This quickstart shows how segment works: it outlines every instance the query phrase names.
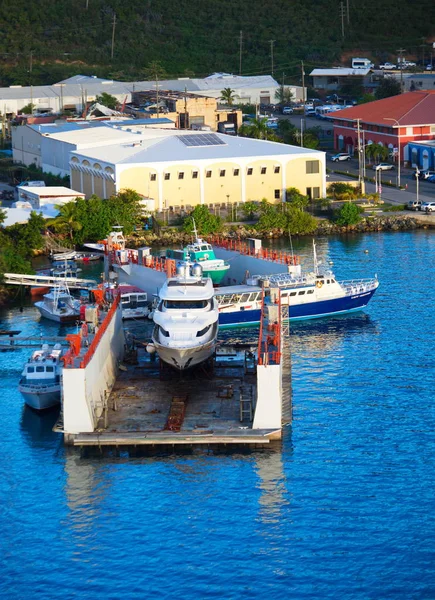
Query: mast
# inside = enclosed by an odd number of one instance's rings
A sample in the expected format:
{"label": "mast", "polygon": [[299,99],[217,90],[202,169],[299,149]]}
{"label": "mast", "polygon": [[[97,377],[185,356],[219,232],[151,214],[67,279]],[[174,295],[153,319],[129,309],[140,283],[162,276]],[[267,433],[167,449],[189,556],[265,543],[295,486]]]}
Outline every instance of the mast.
{"label": "mast", "polygon": [[315,275],[318,276],[319,274],[318,264],[316,248],[315,240],[313,238],[313,251],[314,267]]}

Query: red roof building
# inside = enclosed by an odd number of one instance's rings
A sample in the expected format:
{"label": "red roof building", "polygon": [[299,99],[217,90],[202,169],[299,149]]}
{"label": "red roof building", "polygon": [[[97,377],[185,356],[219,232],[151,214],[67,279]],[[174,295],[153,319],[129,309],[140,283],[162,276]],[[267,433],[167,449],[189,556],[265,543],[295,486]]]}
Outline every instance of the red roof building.
{"label": "red roof building", "polygon": [[334,143],[337,150],[346,151],[352,154],[358,147],[358,138],[357,134],[358,120],[360,121],[361,144],[377,143],[388,147],[396,157],[400,148],[401,160],[409,160],[408,142],[414,142],[435,139],[435,90],[422,90],[407,93],[344,109],[333,113],[334,129]]}

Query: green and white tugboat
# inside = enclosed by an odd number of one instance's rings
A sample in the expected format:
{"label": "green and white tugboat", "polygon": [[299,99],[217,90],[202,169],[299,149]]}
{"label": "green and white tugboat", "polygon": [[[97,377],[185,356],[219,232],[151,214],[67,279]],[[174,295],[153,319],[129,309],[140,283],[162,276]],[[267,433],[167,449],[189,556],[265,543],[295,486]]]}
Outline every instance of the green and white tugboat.
{"label": "green and white tugboat", "polygon": [[202,268],[204,277],[210,277],[214,285],[219,285],[222,281],[230,267],[230,264],[222,259],[217,259],[212,246],[208,242],[201,239],[198,236],[195,223],[194,228],[195,241],[191,244],[189,244],[182,249],[176,250],[168,249],[166,252],[166,258],[168,258],[183,262],[199,263]]}

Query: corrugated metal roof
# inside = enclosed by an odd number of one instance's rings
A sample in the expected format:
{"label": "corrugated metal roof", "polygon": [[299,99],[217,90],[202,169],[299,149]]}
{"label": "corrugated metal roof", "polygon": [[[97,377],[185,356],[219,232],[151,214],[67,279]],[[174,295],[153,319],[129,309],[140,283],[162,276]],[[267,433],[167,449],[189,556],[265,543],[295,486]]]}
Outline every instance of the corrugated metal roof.
{"label": "corrugated metal roof", "polygon": [[333,118],[339,120],[349,120],[360,119],[364,122],[396,127],[392,121],[388,122],[387,118],[396,119],[401,126],[422,125],[431,125],[435,123],[435,91],[422,90],[424,91],[418,91],[410,92],[395,96],[348,108],[333,113]]}
{"label": "corrugated metal roof", "polygon": [[323,69],[319,68],[313,70],[310,74],[310,76],[332,76],[330,77],[337,76],[365,76],[369,73],[371,69],[367,69],[359,68],[361,69],[343,68],[337,68]]}

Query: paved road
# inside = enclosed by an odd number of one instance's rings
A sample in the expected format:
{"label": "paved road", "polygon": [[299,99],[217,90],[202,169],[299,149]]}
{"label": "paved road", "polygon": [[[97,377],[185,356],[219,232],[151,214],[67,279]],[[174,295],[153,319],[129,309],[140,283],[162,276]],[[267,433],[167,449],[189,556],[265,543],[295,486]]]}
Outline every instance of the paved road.
{"label": "paved road", "polygon": [[[336,170],[343,172],[348,172],[352,174],[358,175],[358,161],[355,159],[339,163],[327,159],[327,168],[332,172]],[[407,168],[401,168],[401,186],[407,186],[406,191],[413,194],[413,199],[415,199],[416,193],[416,181],[413,176],[414,170]],[[420,179],[419,184],[419,196],[425,196],[432,201],[435,199],[435,184]],[[383,171],[381,181],[387,181],[393,183],[397,183],[397,170],[392,171]],[[374,177],[375,172],[369,165],[366,169],[366,176],[370,177]],[[387,186],[383,186],[383,191],[386,192]],[[399,189],[398,192],[402,193]]]}

